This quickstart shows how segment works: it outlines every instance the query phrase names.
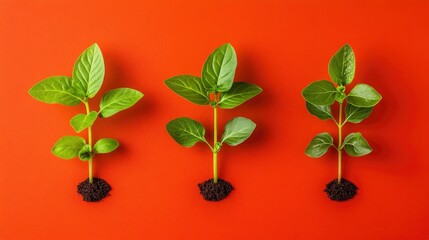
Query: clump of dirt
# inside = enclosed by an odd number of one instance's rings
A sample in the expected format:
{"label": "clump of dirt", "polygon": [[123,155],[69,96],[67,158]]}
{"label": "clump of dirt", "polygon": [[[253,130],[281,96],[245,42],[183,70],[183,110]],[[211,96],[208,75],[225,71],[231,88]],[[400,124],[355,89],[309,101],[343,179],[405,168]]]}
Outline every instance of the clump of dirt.
{"label": "clump of dirt", "polygon": [[77,192],[83,196],[83,200],[89,202],[96,202],[100,201],[107,196],[109,196],[109,191],[111,190],[111,186],[104,180],[100,178],[93,178],[93,183],[89,183],[89,178],[86,179],[86,180],[82,182],[77,186]]}
{"label": "clump of dirt", "polygon": [[326,187],[325,191],[330,199],[336,201],[345,201],[350,199],[354,197],[357,193],[358,188],[351,182],[346,179],[342,178],[340,183],[339,184],[337,179],[335,179],[327,184]]}
{"label": "clump of dirt", "polygon": [[219,178],[218,183],[214,183],[214,179],[210,179],[198,184],[199,190],[200,188],[200,193],[206,201],[219,201],[227,197],[232,190],[234,189],[232,185],[228,182],[224,180]]}

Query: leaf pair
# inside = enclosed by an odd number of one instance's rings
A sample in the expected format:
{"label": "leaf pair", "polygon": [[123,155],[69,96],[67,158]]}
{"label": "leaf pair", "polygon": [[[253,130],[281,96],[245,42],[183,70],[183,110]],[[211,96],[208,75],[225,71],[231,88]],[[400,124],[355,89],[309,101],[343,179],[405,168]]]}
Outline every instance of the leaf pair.
{"label": "leaf pair", "polygon": [[[369,154],[373,150],[363,136],[359,133],[352,133],[348,135],[345,139],[343,144],[340,148],[341,151],[342,147],[349,155],[354,157],[363,156]],[[322,133],[315,136],[307,147],[305,152],[309,157],[317,158],[323,156],[328,150],[332,146],[334,146],[332,136],[328,133]]]}
{"label": "leaf pair", "polygon": [[[337,96],[342,93],[331,83],[327,80],[322,80],[311,83],[302,91],[303,98],[308,102],[314,105],[323,106],[327,106],[332,105],[335,101]],[[366,84],[357,84],[350,92],[346,97],[348,103],[357,107],[373,107],[381,100],[381,96],[375,89],[370,86]]]}
{"label": "leaf pair", "polygon": [[[197,121],[186,117],[182,117],[171,121],[167,124],[167,131],[173,138],[176,142],[185,147],[191,147],[198,142],[203,142],[207,143],[207,140],[205,138],[205,129],[203,125]],[[225,129],[220,142],[220,146],[224,142],[231,146],[235,146],[243,142],[250,137],[254,130],[256,126],[254,122],[249,119],[242,117],[236,117],[230,121],[225,125]]]}
{"label": "leaf pair", "polygon": [[113,139],[109,138],[104,138],[97,141],[92,152],[91,147],[82,137],[74,136],[64,136],[57,141],[54,145],[52,149],[52,153],[56,156],[65,159],[71,159],[77,157],[79,157],[82,161],[86,161],[92,158],[94,154],[102,154],[111,152],[115,150],[119,146],[119,142]]}
{"label": "leaf pair", "polygon": [[94,97],[101,87],[104,79],[105,68],[104,67],[104,60],[100,49],[97,44],[93,44],[80,55],[74,66],[72,74],[72,78],[65,76],[56,76],[45,79],[33,86],[29,91],[30,95],[36,99],[46,103],[56,103],[71,106],[77,105],[81,102],[86,101],[86,99]]}
{"label": "leaf pair", "polygon": [[185,75],[176,76],[166,80],[165,82],[167,86],[176,93],[193,103],[201,105],[207,105],[211,103],[209,96],[212,93],[221,93],[219,102],[213,103],[225,109],[231,109],[238,106],[262,92],[262,89],[256,85],[244,82],[233,82],[237,64],[237,60],[234,48],[229,44],[225,44],[218,48],[209,56],[204,65],[201,78],[195,76]]}

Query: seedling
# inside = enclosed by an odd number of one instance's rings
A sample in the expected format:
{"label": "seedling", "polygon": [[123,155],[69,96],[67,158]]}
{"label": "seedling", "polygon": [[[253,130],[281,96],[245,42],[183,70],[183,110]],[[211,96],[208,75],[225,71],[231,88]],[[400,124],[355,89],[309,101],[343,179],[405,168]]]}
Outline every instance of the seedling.
{"label": "seedling", "polygon": [[89,172],[89,177],[78,185],[78,191],[83,197],[83,201],[94,202],[99,201],[108,195],[111,188],[107,182],[100,178],[93,177],[93,160],[95,155],[108,153],[113,151],[119,146],[119,142],[111,138],[105,138],[99,139],[93,146],[92,126],[98,117],[105,118],[109,117],[132,106],[143,97],[142,93],[136,90],[128,88],[119,88],[108,91],[102,97],[99,111],[90,110],[89,100],[95,96],[101,87],[104,79],[105,70],[102,52],[97,44],[93,44],[80,55],[73,68],[72,77],[64,76],[57,76],[49,77],[37,83],[29,90],[29,94],[34,98],[42,102],[50,104],[62,104],[68,106],[75,106],[81,103],[85,106],[86,114],[78,114],[70,120],[70,124],[77,133],[87,129],[88,136],[87,140],[79,136],[65,136],[59,139],[53,146],[52,151],[54,155],[63,159],[72,159],[76,157],[83,161],[88,162]]}
{"label": "seedling", "polygon": [[262,92],[262,89],[256,85],[244,82],[233,82],[237,63],[236,53],[233,47],[229,44],[225,44],[216,49],[207,59],[202,70],[202,78],[198,77],[186,75],[179,75],[166,80],[165,82],[168,87],[176,93],[193,103],[200,105],[207,105],[213,108],[214,123],[213,136],[213,143],[211,144],[205,139],[205,128],[201,123],[192,119],[185,117],[178,118],[169,122],[166,127],[168,132],[176,142],[185,147],[192,147],[198,142],[203,142],[209,147],[213,155],[213,178],[202,183],[198,184],[201,193],[206,201],[218,201],[223,199],[230,193],[233,188],[229,182],[218,178],[218,154],[223,144],[225,143],[231,146],[236,146],[248,139],[256,127],[255,123],[244,117],[238,117],[234,118],[227,123],[220,142],[218,138],[218,108],[225,109],[231,109],[238,106]]}
{"label": "seedling", "polygon": [[[346,44],[331,58],[328,69],[330,77],[337,86],[327,80],[316,81],[307,86],[301,93],[306,101],[306,107],[309,113],[323,120],[331,119],[338,126],[338,142],[337,146],[334,145],[333,138],[330,134],[326,132],[316,135],[311,141],[305,151],[306,155],[315,158],[320,157],[326,153],[331,146],[337,150],[338,154],[338,178],[329,183],[325,189],[330,199],[337,201],[344,201],[352,198],[356,195],[357,187],[351,182],[342,177],[342,150],[352,157],[364,156],[370,153],[372,149],[360,132],[350,133],[343,141],[342,132],[343,126],[347,123],[359,123],[368,117],[371,113],[374,107],[383,97],[373,88],[366,84],[358,84],[346,95],[346,85],[350,84],[353,80],[355,75],[355,56],[351,47]],[[336,101],[339,105],[339,111],[337,120],[333,115],[331,111],[331,107]],[[345,103],[345,116],[343,116],[343,106]]]}

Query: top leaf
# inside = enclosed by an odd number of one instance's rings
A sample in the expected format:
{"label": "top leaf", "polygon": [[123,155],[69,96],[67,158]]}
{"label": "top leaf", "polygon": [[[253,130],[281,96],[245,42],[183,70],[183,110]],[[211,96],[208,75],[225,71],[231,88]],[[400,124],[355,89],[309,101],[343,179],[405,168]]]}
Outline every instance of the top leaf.
{"label": "top leaf", "polygon": [[334,85],[329,81],[325,80],[321,80],[312,83],[307,86],[307,87],[303,89],[302,94],[305,100],[310,103],[314,105],[331,105],[334,103],[337,92],[338,92]]}
{"label": "top leaf", "polygon": [[231,44],[227,43],[218,48],[212,53],[208,57],[203,67],[202,74],[202,81],[206,91],[210,93],[215,92],[223,92],[228,91],[231,87],[233,83],[236,68],[237,64],[237,60],[235,51]]}
{"label": "top leaf", "polygon": [[40,101],[51,104],[56,103],[65,105],[69,106],[73,106],[79,104],[84,96],[79,95],[72,87],[72,80],[70,77],[62,76],[53,76],[55,77],[50,77],[41,81],[36,84],[29,90],[29,94],[34,98]]}
{"label": "top leaf", "polygon": [[353,81],[355,73],[355,56],[353,51],[351,47],[347,44],[346,44],[336,52],[336,53],[331,59],[329,63],[329,67],[328,68],[331,79],[339,85],[345,85],[349,84]]}
{"label": "top leaf", "polygon": [[262,92],[262,89],[258,86],[257,85],[244,82],[237,82],[232,84],[232,86],[228,91],[221,94],[219,105],[222,108],[226,109],[230,109],[234,108],[238,106]]}
{"label": "top leaf", "polygon": [[179,75],[166,80],[165,79],[165,84],[172,90],[179,95],[192,102],[201,105],[206,105],[210,103],[210,100],[206,91],[205,90],[200,78],[192,76],[186,75]]}
{"label": "top leaf", "polygon": [[101,87],[104,78],[105,70],[103,57],[100,49],[97,44],[94,44],[88,48],[80,55],[75,64],[73,70],[73,87],[83,95],[90,98],[94,97]]}

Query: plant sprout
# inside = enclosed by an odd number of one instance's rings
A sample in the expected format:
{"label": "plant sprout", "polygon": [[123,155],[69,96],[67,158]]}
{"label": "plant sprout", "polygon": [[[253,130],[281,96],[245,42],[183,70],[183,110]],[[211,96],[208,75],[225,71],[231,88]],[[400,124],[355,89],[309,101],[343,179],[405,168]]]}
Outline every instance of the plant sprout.
{"label": "plant sprout", "polygon": [[[306,107],[309,113],[323,120],[331,119],[338,126],[338,145],[334,145],[333,138],[330,134],[325,132],[317,135],[312,139],[305,152],[309,157],[318,158],[325,154],[331,146],[337,150],[338,156],[338,175],[337,179],[329,183],[325,190],[330,198],[337,201],[343,201],[353,198],[356,193],[357,187],[352,183],[342,177],[342,150],[352,157],[364,156],[370,153],[372,149],[360,132],[351,133],[343,139],[343,126],[347,123],[360,123],[370,115],[374,107],[383,97],[372,87],[366,84],[358,84],[346,95],[346,86],[353,81],[355,74],[355,56],[351,47],[346,44],[331,58],[328,69],[330,77],[338,86],[327,80],[315,81],[303,89],[302,94],[306,102]],[[333,115],[331,111],[331,107],[336,101],[339,105],[339,111],[337,120]]]}
{"label": "plant sprout", "polygon": [[213,178],[199,184],[200,192],[206,200],[213,201],[217,201],[221,200],[227,196],[233,188],[230,183],[223,180],[218,177],[218,154],[224,143],[233,146],[238,145],[248,139],[255,129],[256,125],[253,121],[244,117],[236,117],[229,121],[226,125],[220,140],[218,138],[218,108],[225,109],[231,109],[238,106],[262,92],[262,89],[256,85],[244,82],[233,82],[237,63],[236,53],[233,47],[229,44],[225,44],[216,49],[207,59],[202,70],[202,77],[186,75],[181,75],[173,77],[165,81],[166,85],[176,93],[193,103],[200,105],[212,106],[213,110],[213,120],[214,124],[213,135],[213,143],[211,144],[205,139],[205,129],[203,125],[197,121],[186,117],[177,118],[169,122],[166,127],[168,132],[176,142],[185,147],[191,147],[198,142],[202,142],[206,144],[212,152],[213,158]]}
{"label": "plant sprout", "polygon": [[93,159],[96,154],[105,154],[113,151],[120,145],[117,140],[110,138],[101,138],[93,145],[92,126],[98,117],[105,118],[109,117],[132,106],[143,97],[142,93],[136,90],[129,88],[118,88],[109,91],[103,94],[99,107],[99,111],[90,110],[89,100],[95,96],[101,87],[104,79],[105,70],[102,52],[97,44],[93,44],[80,55],[73,68],[72,77],[64,76],[57,76],[49,77],[37,83],[29,90],[29,94],[34,98],[42,102],[50,104],[60,104],[68,106],[74,106],[82,103],[85,107],[86,114],[78,114],[70,120],[70,124],[74,130],[78,133],[86,129],[88,134],[87,140],[79,136],[65,136],[60,138],[54,145],[51,152],[56,156],[65,159],[72,159],[78,156],[80,160],[88,162],[88,179],[78,185],[78,192],[83,196],[83,200],[91,202],[95,201],[99,201],[107,195],[111,188],[109,184],[102,179],[93,177]]}

